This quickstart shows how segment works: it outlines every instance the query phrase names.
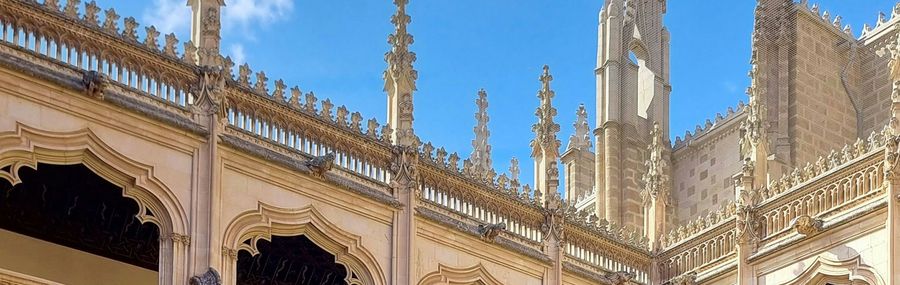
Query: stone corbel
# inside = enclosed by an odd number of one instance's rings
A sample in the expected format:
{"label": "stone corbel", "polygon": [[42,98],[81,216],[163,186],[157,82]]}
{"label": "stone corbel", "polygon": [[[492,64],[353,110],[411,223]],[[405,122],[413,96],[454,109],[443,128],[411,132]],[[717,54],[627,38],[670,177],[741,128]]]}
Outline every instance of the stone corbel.
{"label": "stone corbel", "polygon": [[636,274],[632,272],[619,271],[617,272],[611,272],[606,274],[605,277],[610,284],[615,285],[623,285],[627,284],[636,277]]}

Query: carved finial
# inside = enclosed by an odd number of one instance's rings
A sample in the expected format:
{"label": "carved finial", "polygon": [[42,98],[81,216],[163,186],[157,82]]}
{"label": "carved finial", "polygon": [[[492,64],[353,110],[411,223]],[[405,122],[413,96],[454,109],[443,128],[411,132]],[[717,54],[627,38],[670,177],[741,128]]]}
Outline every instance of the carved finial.
{"label": "carved finial", "polygon": [[380,140],[384,142],[388,142],[390,141],[393,130],[391,128],[389,124],[385,124],[387,125],[382,126]]}
{"label": "carved finial", "polygon": [[66,5],[64,9],[64,14],[68,17],[76,19],[78,18],[78,5],[80,4],[81,0],[67,0]]}
{"label": "carved finial", "polygon": [[348,125],[347,116],[349,113],[348,108],[347,110],[346,106],[342,105],[342,106],[338,107],[335,120],[338,124],[339,125],[343,127],[347,127]]}
{"label": "carved finial", "polygon": [[377,136],[377,130],[379,126],[377,119],[373,118],[367,121],[367,124],[366,135],[372,138],[378,137]]}
{"label": "carved finial", "polygon": [[358,133],[361,132],[361,126],[362,116],[360,112],[355,112],[351,114],[351,120],[350,127],[353,131]]}
{"label": "carved finial", "polygon": [[91,2],[85,4],[85,16],[84,14],[83,20],[92,25],[99,25],[98,13],[102,10],[98,7],[95,1],[91,1]]}
{"label": "carved finial", "polygon": [[45,0],[43,4],[46,7],[51,10],[55,12],[57,12],[60,10],[60,6],[59,5],[58,0]]}
{"label": "carved finial", "polygon": [[118,32],[117,22],[120,17],[113,8],[109,8],[111,9],[106,10],[105,15],[105,21],[104,19],[103,29],[110,33],[115,34],[119,33]]}
{"label": "carved finial", "polygon": [[567,150],[575,149],[584,150],[588,150],[591,146],[591,142],[590,127],[588,121],[586,109],[583,103],[580,104],[576,113],[576,122],[573,124],[575,132],[569,139]]}
{"label": "carved finial", "polygon": [[268,93],[267,84],[268,78],[265,73],[264,71],[260,71],[256,73],[256,81],[254,87],[254,91],[255,91],[260,94],[267,95]]}
{"label": "carved finial", "polygon": [[472,169],[476,176],[481,176],[492,168],[491,153],[491,146],[489,143],[490,131],[487,125],[490,119],[487,113],[488,104],[486,91],[483,89],[478,90],[478,98],[475,100],[478,111],[475,113],[476,125],[473,129],[475,137],[472,141],[472,145],[473,149],[469,159],[472,164]]}
{"label": "carved finial", "polygon": [[284,91],[286,89],[286,85],[282,79],[278,79],[275,83],[275,89],[272,94],[272,95],[276,101],[280,103],[284,103],[285,102]]}
{"label": "carved finial", "polygon": [[518,159],[516,157],[512,157],[511,162],[510,160],[510,165],[509,169],[511,180],[517,183],[518,183],[519,179],[520,172],[519,163]]}
{"label": "carved finial", "polygon": [[291,90],[291,97],[289,101],[289,105],[293,108],[298,110],[301,108],[300,103],[300,97],[302,93],[302,92],[299,87],[300,86],[294,86]]}
{"label": "carved finial", "polygon": [[313,92],[310,92],[305,95],[305,111],[311,114],[315,114],[316,112],[316,104],[317,98]]}
{"label": "carved finial", "polygon": [[[182,55],[182,59],[185,63],[192,64],[196,64],[196,57],[195,57],[197,49],[192,41],[189,41],[184,43],[184,54]],[[225,69],[229,72],[230,74],[230,70]]]}
{"label": "carved finial", "polygon": [[178,40],[175,34],[174,33],[170,33],[165,36],[165,45],[163,51],[164,54],[172,57],[177,58],[178,56],[176,50],[176,46],[178,42]]}
{"label": "carved finial", "polygon": [[144,44],[147,47],[153,50],[157,50],[159,49],[158,45],[158,41],[157,39],[160,34],[155,27],[156,26],[150,26],[145,28],[146,32]]}
{"label": "carved finial", "polygon": [[242,86],[245,87],[249,88],[250,87],[249,78],[252,71],[251,70],[249,64],[245,63],[239,67],[238,83]]}
{"label": "carved finial", "polygon": [[334,105],[333,104],[330,100],[331,99],[327,98],[320,103],[322,107],[319,115],[324,119],[327,121],[332,121],[332,109]]}
{"label": "carved finial", "polygon": [[842,19],[843,18],[839,15],[835,17],[832,23],[833,26],[837,28],[840,28]]}
{"label": "carved finial", "polygon": [[878,17],[876,25],[880,25],[886,22],[886,17],[885,13],[881,12],[880,11]]}
{"label": "carved finial", "polygon": [[122,36],[126,39],[134,41],[137,41],[137,28],[139,25],[135,19],[135,18],[131,17],[127,17],[124,21],[124,28],[122,32]]}
{"label": "carved finial", "polygon": [[460,158],[458,154],[455,152],[451,154],[450,155],[447,162],[447,167],[454,171],[459,171],[459,169],[458,162]]}
{"label": "carved finial", "polygon": [[550,74],[548,65],[544,65],[542,74],[539,78],[541,82],[541,88],[536,96],[540,99],[540,104],[535,113],[538,120],[532,127],[535,137],[530,144],[532,151],[532,157],[535,159],[537,168],[534,170],[539,174],[535,176],[536,192],[546,191],[547,192],[555,192],[558,185],[558,176],[557,161],[559,157],[559,150],[561,143],[557,136],[561,126],[554,122],[554,118],[557,114],[557,110],[552,105],[552,99],[556,93],[551,89],[550,84],[553,78]]}

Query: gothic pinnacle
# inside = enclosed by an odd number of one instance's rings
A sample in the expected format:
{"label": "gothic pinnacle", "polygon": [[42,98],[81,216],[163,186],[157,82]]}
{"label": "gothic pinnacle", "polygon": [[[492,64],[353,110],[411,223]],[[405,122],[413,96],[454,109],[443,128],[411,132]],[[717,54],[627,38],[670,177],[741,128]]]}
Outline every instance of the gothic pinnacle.
{"label": "gothic pinnacle", "polygon": [[417,140],[413,130],[413,93],[416,89],[417,72],[413,67],[416,57],[415,53],[410,51],[409,47],[413,42],[413,36],[407,32],[407,27],[411,20],[405,9],[409,0],[393,0],[397,8],[396,13],[390,18],[395,28],[394,32],[388,36],[388,42],[392,47],[384,56],[388,66],[383,75],[385,83],[384,88],[388,96],[388,124],[393,129],[392,138],[393,143],[397,145],[414,146]]}
{"label": "gothic pinnacle", "polygon": [[576,120],[573,125],[574,127],[575,133],[570,136],[567,148],[567,150],[573,149],[577,149],[586,150],[591,147],[591,140],[590,127],[588,121],[586,109],[583,103],[580,104],[576,113]]}
{"label": "gothic pinnacle", "polygon": [[550,84],[553,78],[549,71],[549,67],[544,64],[542,74],[539,79],[541,82],[541,88],[537,95],[540,100],[540,105],[537,109],[535,114],[538,118],[538,122],[532,126],[532,130],[535,134],[535,139],[531,141],[532,151],[532,156],[537,157],[543,152],[551,157],[558,157],[560,142],[556,136],[561,127],[553,121],[558,111],[552,105],[552,99],[556,93],[551,89]]}
{"label": "gothic pinnacle", "polygon": [[475,114],[477,125],[473,128],[475,135],[475,137],[472,143],[473,150],[470,159],[474,170],[480,175],[487,173],[492,169],[491,152],[491,147],[489,143],[490,131],[487,125],[490,119],[487,113],[488,104],[486,91],[483,89],[478,90],[478,98],[475,100],[478,110]]}

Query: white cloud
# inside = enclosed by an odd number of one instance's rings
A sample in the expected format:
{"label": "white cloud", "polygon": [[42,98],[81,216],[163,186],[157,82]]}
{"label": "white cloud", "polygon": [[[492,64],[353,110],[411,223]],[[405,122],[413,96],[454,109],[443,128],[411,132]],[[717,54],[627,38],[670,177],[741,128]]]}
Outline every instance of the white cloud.
{"label": "white cloud", "polygon": [[179,38],[186,38],[189,34],[191,14],[190,8],[186,6],[184,0],[153,0],[153,4],[144,10],[141,23],[145,26],[154,25],[162,34],[175,33],[179,35]]}
{"label": "white cloud", "polygon": [[288,17],[292,11],[294,5],[292,0],[234,0],[228,2],[227,6],[223,9],[223,27],[227,29],[236,26],[246,30],[251,29],[254,24],[264,25],[279,21]]}
{"label": "white cloud", "polygon": [[232,60],[235,64],[235,66],[238,66],[244,63],[245,63],[246,58],[243,45],[239,44],[233,44],[229,47],[232,59]]}

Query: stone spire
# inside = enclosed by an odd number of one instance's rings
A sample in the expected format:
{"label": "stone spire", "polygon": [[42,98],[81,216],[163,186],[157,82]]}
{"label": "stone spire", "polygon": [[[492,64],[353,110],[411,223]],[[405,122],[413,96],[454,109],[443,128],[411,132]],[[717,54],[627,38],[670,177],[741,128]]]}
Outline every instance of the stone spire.
{"label": "stone spire", "polygon": [[411,20],[405,9],[409,0],[393,0],[398,9],[391,19],[395,27],[394,33],[388,36],[388,42],[391,46],[391,50],[385,54],[385,60],[388,65],[383,75],[385,82],[384,88],[388,96],[388,122],[393,129],[392,138],[394,144],[399,145],[411,146],[415,144],[416,139],[413,129],[413,93],[416,89],[417,72],[413,67],[416,57],[415,53],[410,51],[409,47],[413,42],[413,36],[407,32],[407,27]]}
{"label": "stone spire", "polygon": [[488,104],[486,91],[482,89],[478,91],[478,98],[475,100],[478,110],[475,114],[475,118],[477,122],[476,126],[473,128],[475,135],[472,145],[473,149],[469,159],[471,161],[473,170],[479,175],[483,175],[487,173],[492,169],[491,152],[491,148],[489,141],[490,132],[487,126],[490,119],[487,113]]}
{"label": "stone spire", "polygon": [[644,233],[650,240],[650,247],[653,251],[659,246],[658,242],[660,237],[665,234],[666,218],[666,206],[668,206],[669,196],[669,176],[667,172],[666,147],[662,132],[658,122],[654,122],[651,134],[651,142],[647,150],[649,154],[649,159],[645,161],[646,171],[642,177],[643,188],[641,192],[641,196],[646,215],[644,221]]}
{"label": "stone spire", "polygon": [[569,141],[567,146],[567,150],[576,149],[581,149],[585,150],[591,147],[591,140],[590,127],[588,123],[587,113],[584,104],[580,104],[576,113],[576,120],[574,124],[573,124],[575,132],[574,134],[570,136]]}
{"label": "stone spire", "polygon": [[547,194],[555,194],[559,183],[558,178],[559,175],[557,161],[559,158],[559,150],[561,143],[557,136],[561,126],[554,122],[557,111],[552,105],[552,99],[555,95],[550,85],[553,78],[550,74],[548,65],[544,65],[542,74],[539,79],[541,82],[541,88],[537,95],[540,100],[540,105],[537,109],[535,114],[539,121],[532,126],[532,130],[535,134],[535,138],[531,141],[532,155],[535,161],[535,183],[536,191],[542,191],[543,197],[547,197]]}

